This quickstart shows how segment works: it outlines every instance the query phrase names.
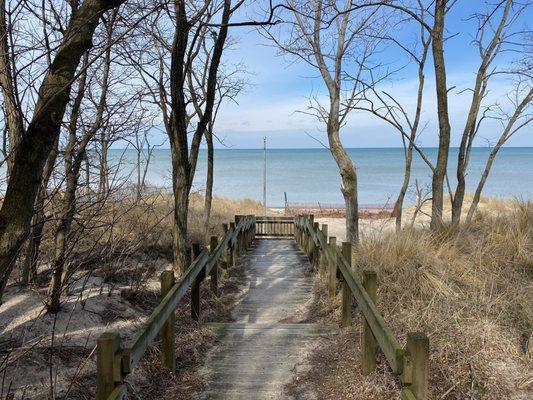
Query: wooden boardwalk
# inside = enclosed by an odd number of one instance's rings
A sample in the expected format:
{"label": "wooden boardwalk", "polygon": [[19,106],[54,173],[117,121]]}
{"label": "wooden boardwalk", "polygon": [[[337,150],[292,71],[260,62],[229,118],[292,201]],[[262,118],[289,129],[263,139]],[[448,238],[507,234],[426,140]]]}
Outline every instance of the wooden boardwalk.
{"label": "wooden boardwalk", "polygon": [[[97,344],[97,400],[121,400],[127,397],[127,378],[158,335],[161,339],[161,362],[170,371],[175,373],[175,309],[186,293],[190,293],[191,316],[200,320],[201,281],[209,277],[211,290],[217,291],[218,264],[222,258],[233,264],[239,260],[244,262],[247,274],[242,283],[246,286],[242,299],[234,310],[234,322],[210,325],[218,332],[218,345],[209,352],[203,371],[207,384],[201,399],[284,399],[284,385],[292,382],[292,378],[304,370],[308,352],[318,335],[330,335],[337,331],[336,326],[296,323],[305,319],[306,309],[311,302],[313,284],[307,254],[313,261],[313,265],[327,272],[330,297],[336,296],[337,282],[341,279],[341,327],[351,325],[352,303],[355,299],[364,321],[361,344],[361,371],[365,376],[375,370],[378,347],[398,380],[402,400],[427,400],[429,396],[429,339],[423,332],[407,332],[406,346],[402,347],[377,307],[377,274],[373,271],[362,271],[362,281],[352,269],[352,244],[343,242],[341,247],[337,246],[335,237],[328,238],[326,224],[320,228],[311,214],[294,217],[260,217],[239,215],[235,217],[235,223],[223,226],[224,234],[221,238],[211,237],[209,249],[199,250],[199,244],[193,245],[197,250],[194,259],[177,283],[173,271],[164,271],[161,275],[161,300],[141,329],[124,344],[119,332],[105,332],[99,338]],[[265,236],[285,237],[279,240],[265,239]]]}
{"label": "wooden boardwalk", "polygon": [[296,369],[303,368],[306,361],[307,350],[314,336],[331,334],[338,327],[312,324],[287,323],[298,310],[302,310],[312,297],[313,278],[307,271],[309,267],[308,259],[292,239],[282,240],[257,239],[243,259],[246,266],[246,277],[243,282],[246,286],[246,294],[233,312],[235,322],[210,325],[218,334],[218,343],[208,355],[204,369],[207,390],[199,397],[203,399],[284,399],[283,386],[290,382]]}

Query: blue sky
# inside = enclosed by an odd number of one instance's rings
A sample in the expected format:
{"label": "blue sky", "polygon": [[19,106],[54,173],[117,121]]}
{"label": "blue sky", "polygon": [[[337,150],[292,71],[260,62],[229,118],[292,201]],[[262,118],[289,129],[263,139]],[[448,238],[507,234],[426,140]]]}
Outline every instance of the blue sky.
{"label": "blue sky", "polygon": [[[321,147],[318,141],[327,142],[325,126],[312,117],[297,112],[307,108],[309,95],[313,93],[325,98],[324,84],[313,68],[286,56],[280,56],[277,49],[254,28],[232,28],[231,35],[236,42],[231,49],[226,51],[224,62],[228,64],[242,62],[249,72],[247,78],[249,85],[244,93],[239,96],[236,103],[225,104],[221,109],[216,126],[216,134],[223,143],[217,147],[248,148],[261,147],[263,135],[267,137],[269,147],[276,148]],[[446,58],[448,74],[448,86],[457,86],[449,92],[452,129],[452,146],[458,144],[469,103],[468,93],[457,94],[462,90],[472,86],[479,59],[471,42],[475,23],[468,18],[484,1],[459,0],[455,9],[448,17],[448,34],[457,34],[446,42]],[[401,143],[399,134],[380,122],[375,117],[365,113],[352,113],[340,136],[346,147],[400,147]],[[426,66],[426,101],[423,119],[428,125],[418,141],[421,145],[429,147],[437,146],[435,91],[433,82],[432,63]],[[412,68],[407,68],[383,87],[408,104],[413,104],[417,86],[416,77]],[[493,123],[485,126],[478,135],[477,146],[486,146],[499,136],[499,127]],[[509,146],[533,146],[533,128],[529,126],[507,142]],[[259,20],[264,1],[256,1],[235,20],[252,16]],[[509,88],[506,81],[495,81],[488,95],[495,99],[501,98]],[[399,55],[391,50],[386,56],[390,62],[403,62]],[[521,22],[533,19],[533,10],[529,9]],[[412,34],[407,27],[405,32],[398,33],[400,38]]]}

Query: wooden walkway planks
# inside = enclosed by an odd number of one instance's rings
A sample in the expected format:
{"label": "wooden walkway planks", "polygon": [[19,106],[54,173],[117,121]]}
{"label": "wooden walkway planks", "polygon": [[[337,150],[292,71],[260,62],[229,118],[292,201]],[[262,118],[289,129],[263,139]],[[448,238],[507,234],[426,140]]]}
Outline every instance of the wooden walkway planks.
{"label": "wooden walkway planks", "polygon": [[218,334],[218,343],[208,355],[204,369],[206,380],[206,390],[199,398],[204,399],[283,399],[283,386],[291,380],[296,367],[301,368],[306,361],[307,350],[314,336],[328,334],[336,330],[336,326],[325,326],[314,324],[305,324],[283,323],[304,306],[312,297],[313,279],[306,271],[309,267],[307,257],[298,249],[294,240],[276,240],[260,239],[255,241],[249,252],[244,258],[247,274],[243,282],[246,286],[247,293],[232,313],[236,322],[210,325]]}

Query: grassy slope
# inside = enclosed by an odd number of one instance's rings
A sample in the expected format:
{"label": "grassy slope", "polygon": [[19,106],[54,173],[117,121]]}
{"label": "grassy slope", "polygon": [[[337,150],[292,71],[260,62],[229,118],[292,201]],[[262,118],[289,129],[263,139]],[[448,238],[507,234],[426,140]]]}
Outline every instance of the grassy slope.
{"label": "grassy slope", "polygon": [[[527,352],[533,325],[533,203],[508,204],[497,200],[493,207],[487,206],[477,216],[472,227],[455,234],[444,231],[436,235],[425,229],[408,229],[397,235],[391,233],[365,239],[356,258],[356,270],[372,269],[378,272],[378,306],[395,333],[404,342],[407,331],[424,331],[430,336],[431,354],[430,384],[433,399],[526,399],[533,395],[533,361]],[[376,373],[363,378],[359,371],[360,317],[352,328],[344,331],[337,337],[321,341],[311,358],[312,368],[302,380],[309,383],[321,399],[345,398],[356,399],[395,399],[398,392],[394,387],[391,375],[382,358]],[[324,282],[318,282],[313,311],[327,322],[338,319],[338,299],[332,303],[327,300]],[[289,390],[301,398],[306,398],[306,392],[299,391],[293,384]]]}
{"label": "grassy slope", "polygon": [[[46,398],[52,390],[57,398],[84,399],[94,398],[96,369],[93,354],[96,339],[103,331],[119,331],[127,341],[157,304],[159,299],[159,272],[171,268],[172,197],[166,194],[156,194],[137,201],[129,197],[101,205],[90,204],[81,208],[74,230],[84,221],[86,227],[82,235],[76,235],[70,258],[73,273],[68,294],[63,295],[63,310],[55,315],[46,314],[42,303],[46,300],[50,273],[47,261],[51,255],[51,229],[45,232],[38,284],[28,288],[21,288],[16,283],[18,271],[13,274],[13,281],[6,293],[5,302],[0,309],[0,399],[14,393],[16,398]],[[189,299],[185,297],[177,311],[179,333],[176,338],[179,353],[176,358],[181,371],[173,378],[161,368],[157,348],[150,351],[141,368],[132,381],[144,399],[159,398],[168,390],[172,398],[190,398],[190,393],[201,388],[201,384],[191,371],[197,365],[201,364],[203,351],[210,343],[213,335],[190,319]],[[203,319],[208,321],[229,317],[229,311],[239,292],[234,275],[239,273],[238,267],[220,278],[220,297],[214,297],[208,288],[209,282],[203,283],[202,298]],[[260,212],[260,205],[250,200],[233,200],[214,198],[209,236],[222,233],[221,224],[233,221],[235,214],[251,214]],[[203,198],[193,194],[189,218],[191,240],[205,244],[206,236],[203,230]]]}

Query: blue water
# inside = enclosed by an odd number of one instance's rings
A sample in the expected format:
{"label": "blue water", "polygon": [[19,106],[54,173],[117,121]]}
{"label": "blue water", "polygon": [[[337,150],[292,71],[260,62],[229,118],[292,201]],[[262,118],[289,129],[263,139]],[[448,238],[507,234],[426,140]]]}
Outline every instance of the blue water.
{"label": "blue water", "polygon": [[[273,149],[267,151],[267,205],[272,206],[283,206],[285,191],[290,202],[323,203],[343,203],[337,167],[328,149]],[[359,201],[364,204],[381,204],[394,201],[402,182],[404,165],[403,149],[397,148],[349,149],[348,152],[356,164],[358,173]],[[262,201],[263,159],[263,150],[227,149],[216,149],[215,154],[215,174],[214,189],[215,195],[231,198],[249,198]],[[485,195],[504,197],[516,197],[524,199],[533,199],[533,148],[502,148],[497,157],[484,190]],[[154,152],[147,174],[147,184],[171,188],[171,160],[169,150],[161,149]],[[476,147],[472,153],[467,179],[469,192],[474,190],[485,164],[490,149]],[[111,165],[121,159],[119,175],[134,182],[135,152],[128,150],[112,150],[110,156]],[[422,187],[430,187],[431,177],[429,168],[415,152],[411,183],[417,179]],[[193,190],[201,191],[205,190],[206,152],[201,150]],[[436,160],[437,149],[425,149],[426,153],[431,160]],[[450,165],[456,164],[457,149],[451,149],[450,154]],[[449,175],[453,185],[456,172],[450,168]],[[411,190],[406,201],[413,201],[415,195]]]}

